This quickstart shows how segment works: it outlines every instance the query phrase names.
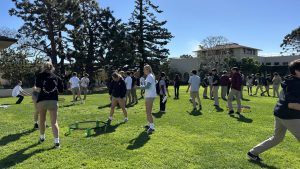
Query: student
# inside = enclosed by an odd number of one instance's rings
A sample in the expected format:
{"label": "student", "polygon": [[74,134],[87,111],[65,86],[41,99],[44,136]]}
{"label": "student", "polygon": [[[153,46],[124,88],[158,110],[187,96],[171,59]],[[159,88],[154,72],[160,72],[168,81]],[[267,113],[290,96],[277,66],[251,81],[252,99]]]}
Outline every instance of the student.
{"label": "student", "polygon": [[38,116],[39,112],[38,114],[37,101],[39,93],[39,92],[36,91],[36,85],[33,86],[32,97],[32,101],[34,105],[34,129],[38,129],[39,128],[38,123]]}
{"label": "student", "polygon": [[82,104],[83,103],[81,98],[80,85],[80,80],[77,76],[77,74],[78,73],[74,72],[73,71],[72,76],[69,81],[71,90],[73,95],[73,100],[74,104],[76,100],[75,96],[77,95],[78,99],[79,97]]}
{"label": "student", "polygon": [[166,89],[168,97],[171,97],[171,94],[170,96],[168,88],[170,83],[169,78],[167,75],[165,78],[166,85]]}
{"label": "student", "polygon": [[247,88],[248,92],[248,95],[251,96],[252,96],[252,92],[253,80],[252,76],[247,76],[246,83]]}
{"label": "student", "polygon": [[279,144],[284,138],[287,130],[289,130],[296,138],[300,143],[300,87],[299,89],[300,83],[300,59],[298,59],[293,61],[289,64],[289,68],[291,75],[285,78],[281,85],[283,90],[277,103],[274,109],[275,123],[275,131],[273,136],[252,148],[247,154],[250,159],[258,162],[263,160],[258,156],[262,153]]}
{"label": "student", "polygon": [[64,92],[63,91],[63,84],[61,79],[52,72],[54,72],[54,68],[51,62],[45,62],[43,66],[43,71],[39,74],[37,75],[36,82],[36,91],[39,92],[37,103],[38,112],[40,113],[40,122],[39,120],[40,127],[39,125],[40,131],[40,138],[39,142],[41,143],[44,142],[45,138],[46,116],[47,111],[49,111],[51,120],[52,131],[54,136],[54,145],[55,149],[60,147],[59,134],[59,129],[57,121],[58,109],[58,93]]}
{"label": "student", "polygon": [[268,95],[268,97],[270,97],[269,90],[269,86],[272,82],[271,76],[269,73],[266,78],[264,80],[264,85],[266,90],[261,94],[263,97],[264,93],[267,93]]}
{"label": "student", "polygon": [[25,95],[26,96],[30,96],[30,94],[24,90],[23,90],[21,86],[22,86],[22,81],[18,81],[18,84],[14,87],[12,91],[12,95],[13,97],[17,97],[19,98],[16,102],[16,104],[20,104],[23,100]]}
{"label": "student", "polygon": [[245,76],[240,70],[240,74],[242,79],[241,94],[241,99],[243,100],[244,99],[243,94],[243,89],[246,84],[246,81]]}
{"label": "student", "polygon": [[226,97],[228,85],[230,80],[229,81],[229,76],[227,75],[227,71],[224,70],[222,73],[222,75],[220,79],[221,91],[221,97],[223,100],[227,100]]}
{"label": "student", "polygon": [[[140,86],[145,86],[145,77],[144,76],[146,75],[144,75],[140,77]],[[145,90],[141,88],[141,98],[145,98],[144,97]]]}
{"label": "student", "polygon": [[175,75],[174,84],[174,95],[175,95],[174,99],[179,99],[179,94],[180,82],[181,84],[180,78],[178,74]]}
{"label": "student", "polygon": [[213,97],[213,74],[211,73],[210,72],[208,78],[209,86],[210,92],[209,90],[210,95],[210,99],[214,98]]}
{"label": "student", "polygon": [[133,71],[132,73],[131,71],[130,76],[132,79],[132,86],[131,90],[132,102],[133,103],[137,104],[138,102],[136,91],[137,85],[137,76]]}
{"label": "student", "polygon": [[[132,85],[132,79],[130,75],[130,74],[129,70],[126,74],[125,81],[127,91],[126,94],[126,106],[127,104],[127,103],[130,104],[132,103],[132,97],[131,93]],[[129,100],[129,101],[128,103],[127,101]]]}
{"label": "student", "polygon": [[86,100],[86,96],[88,92],[88,88],[90,81],[88,77],[89,77],[89,74],[85,73],[83,78],[81,78],[80,82],[82,91],[83,91],[84,96],[83,100]]}
{"label": "student", "polygon": [[199,90],[201,82],[201,78],[197,75],[197,71],[196,70],[192,70],[192,77],[191,75],[188,82],[188,84],[189,82],[188,87],[186,92],[188,92],[190,88],[190,97],[192,98],[193,108],[194,112],[196,109],[196,103],[195,99],[196,97],[199,104],[199,110],[202,110],[202,107],[199,95]]}
{"label": "student", "polygon": [[124,122],[127,122],[128,120],[128,115],[127,111],[125,107],[126,93],[127,91],[125,82],[120,74],[119,74],[115,72],[112,75],[113,82],[112,80],[111,85],[111,86],[109,89],[109,94],[111,97],[112,98],[110,114],[108,120],[107,119],[107,124],[111,125],[110,124],[113,118],[114,111],[116,106],[119,104],[119,105],[123,112],[125,119],[124,117]]}
{"label": "student", "polygon": [[208,81],[209,74],[206,74],[201,84],[204,89],[203,94],[203,99],[208,99],[207,93],[207,89],[209,85],[209,79]]}
{"label": "student", "polygon": [[281,84],[282,80],[278,73],[276,72],[275,71],[274,76],[272,80],[273,84],[273,97],[279,97],[279,85]]}
{"label": "student", "polygon": [[160,76],[160,79],[158,83],[159,83],[159,87],[160,91],[159,89],[160,101],[160,112],[165,112],[167,99],[166,100],[167,96],[167,92],[166,81],[165,82],[166,76],[164,72],[162,72]]}
{"label": "student", "polygon": [[214,105],[215,107],[219,107],[219,103],[218,92],[220,83],[220,79],[218,75],[217,76],[217,71],[214,67],[214,69],[212,69],[213,79],[213,84],[212,82],[213,88],[213,93],[214,101]]}
{"label": "student", "polygon": [[242,78],[237,67],[234,67],[230,70],[232,71],[231,84],[231,89],[228,98],[228,105],[229,113],[230,115],[234,113],[232,105],[233,98],[235,97],[237,102],[237,114],[240,115],[241,109],[241,100]]}
{"label": "student", "polygon": [[145,85],[140,87],[144,89],[145,89],[145,101],[146,113],[147,117],[148,125],[145,126],[146,129],[148,134],[150,134],[154,132],[155,131],[154,122],[153,124],[152,109],[154,100],[156,96],[156,84],[155,77],[153,73],[152,69],[150,65],[145,65],[144,68],[144,74],[147,76],[145,81]]}
{"label": "student", "polygon": [[258,74],[257,72],[255,81],[256,85],[256,91],[254,95],[257,95],[258,89],[260,89],[262,95],[263,91],[263,88],[262,87],[264,79],[261,77],[259,73]]}

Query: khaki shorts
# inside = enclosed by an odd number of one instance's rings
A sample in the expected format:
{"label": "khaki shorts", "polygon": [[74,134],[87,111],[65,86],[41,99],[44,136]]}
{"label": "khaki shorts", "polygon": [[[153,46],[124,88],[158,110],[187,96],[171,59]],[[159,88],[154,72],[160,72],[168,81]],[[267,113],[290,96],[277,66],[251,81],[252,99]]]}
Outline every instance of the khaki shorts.
{"label": "khaki shorts", "polygon": [[73,88],[71,89],[73,93],[77,93],[76,94],[80,92],[80,88],[78,87]]}
{"label": "khaki shorts", "polygon": [[54,110],[58,109],[58,102],[55,100],[43,100],[45,101],[41,101],[37,103],[37,105],[38,109],[50,110]]}
{"label": "khaki shorts", "polygon": [[81,87],[81,91],[84,92],[88,92],[88,88],[86,87]]}

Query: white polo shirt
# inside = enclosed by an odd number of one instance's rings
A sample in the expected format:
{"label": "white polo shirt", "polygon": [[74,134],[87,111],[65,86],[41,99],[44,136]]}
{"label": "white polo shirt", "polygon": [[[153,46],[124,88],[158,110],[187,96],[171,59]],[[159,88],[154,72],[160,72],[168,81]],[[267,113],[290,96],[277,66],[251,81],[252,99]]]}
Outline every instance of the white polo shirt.
{"label": "white polo shirt", "polygon": [[191,76],[190,77],[188,83],[189,83],[191,87],[190,88],[190,92],[198,92],[199,90],[199,89],[201,82],[201,78],[197,75],[193,75]]}
{"label": "white polo shirt", "polygon": [[18,85],[14,87],[12,91],[12,96],[15,97],[19,95],[23,90],[21,86],[19,85]]}
{"label": "white polo shirt", "polygon": [[79,82],[80,84],[80,79],[76,76],[72,76],[74,77],[70,78],[69,82],[71,83],[71,89],[78,87],[79,88],[80,87]]}
{"label": "white polo shirt", "polygon": [[128,75],[125,79],[126,88],[127,90],[131,90],[132,86],[132,78],[129,76]]}

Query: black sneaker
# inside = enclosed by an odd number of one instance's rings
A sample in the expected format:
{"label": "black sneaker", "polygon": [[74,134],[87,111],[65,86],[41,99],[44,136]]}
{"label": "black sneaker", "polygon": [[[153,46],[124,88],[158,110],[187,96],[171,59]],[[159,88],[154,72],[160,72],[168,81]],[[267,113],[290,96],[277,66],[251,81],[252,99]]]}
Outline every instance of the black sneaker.
{"label": "black sneaker", "polygon": [[147,130],[151,127],[148,125],[146,125],[144,126],[145,130]]}
{"label": "black sneaker", "polygon": [[248,152],[247,155],[250,159],[256,162],[261,162],[262,160],[259,156],[255,155],[250,152]]}
{"label": "black sneaker", "polygon": [[39,143],[42,143],[46,140],[44,138],[40,138],[39,141]]}
{"label": "black sneaker", "polygon": [[34,125],[34,129],[38,129],[39,128],[38,123],[35,123]]}
{"label": "black sneaker", "polygon": [[107,125],[111,125],[111,119],[107,119],[106,123]]}
{"label": "black sneaker", "polygon": [[228,114],[230,115],[234,114],[234,111],[232,110],[230,110]]}
{"label": "black sneaker", "polygon": [[147,135],[148,133],[149,135],[153,133],[153,132],[156,130],[149,127],[147,131]]}
{"label": "black sneaker", "polygon": [[241,113],[240,112],[236,112],[237,115],[241,115]]}
{"label": "black sneaker", "polygon": [[60,149],[60,143],[54,143],[54,148],[58,149],[59,147]]}

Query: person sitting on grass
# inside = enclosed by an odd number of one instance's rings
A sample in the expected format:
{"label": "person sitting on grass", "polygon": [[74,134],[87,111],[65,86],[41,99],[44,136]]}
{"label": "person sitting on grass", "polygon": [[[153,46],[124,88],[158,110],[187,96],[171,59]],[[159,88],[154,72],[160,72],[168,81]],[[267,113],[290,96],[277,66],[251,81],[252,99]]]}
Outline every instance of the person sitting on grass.
{"label": "person sitting on grass", "polygon": [[19,98],[16,102],[16,104],[20,104],[23,100],[25,95],[26,96],[30,96],[32,94],[30,94],[24,90],[23,90],[21,86],[22,86],[22,81],[18,81],[18,84],[14,87],[12,91],[12,95],[13,97],[17,97]]}
{"label": "person sitting on grass", "polygon": [[188,92],[190,88],[190,96],[192,99],[193,107],[193,111],[196,111],[197,107],[196,109],[196,104],[197,104],[195,100],[197,97],[197,100],[199,104],[199,110],[202,110],[202,107],[199,95],[199,90],[201,82],[201,78],[197,75],[197,71],[196,70],[192,70],[192,76],[190,76],[188,83],[189,83],[186,92]]}
{"label": "person sitting on grass", "polygon": [[242,78],[237,67],[234,67],[230,70],[232,71],[231,84],[231,89],[228,98],[228,106],[229,112],[228,114],[230,115],[234,113],[233,109],[232,102],[235,96],[237,103],[237,114],[240,115],[241,109],[241,100]]}
{"label": "person sitting on grass", "polygon": [[113,118],[114,110],[115,112],[115,108],[119,103],[119,105],[122,110],[125,117],[124,122],[127,122],[128,120],[127,111],[125,105],[126,95],[126,91],[127,91],[125,82],[121,75],[115,72],[112,75],[113,82],[112,80],[111,85],[111,86],[109,89],[109,94],[111,97],[111,108],[109,117],[107,121],[107,123],[109,126]]}
{"label": "person sitting on grass", "polygon": [[62,93],[63,91],[63,84],[61,79],[52,72],[54,72],[54,68],[51,62],[48,61],[44,63],[43,67],[43,71],[37,75],[36,82],[36,87],[34,90],[39,93],[38,96],[37,101],[37,105],[38,111],[40,114],[39,128],[40,130],[40,137],[39,142],[42,143],[45,141],[46,114],[48,110],[50,114],[51,124],[51,125],[54,138],[54,145],[55,149],[60,147],[59,134],[59,129],[57,120],[58,112],[58,93]]}
{"label": "person sitting on grass", "polygon": [[263,160],[258,156],[262,153],[279,144],[284,138],[287,130],[289,130],[296,138],[300,143],[300,87],[299,89],[300,83],[300,59],[298,59],[293,61],[289,64],[289,68],[291,75],[286,77],[282,83],[282,90],[278,101],[274,109],[275,123],[275,131],[273,136],[252,148],[247,154],[250,159],[254,161],[259,162]]}

